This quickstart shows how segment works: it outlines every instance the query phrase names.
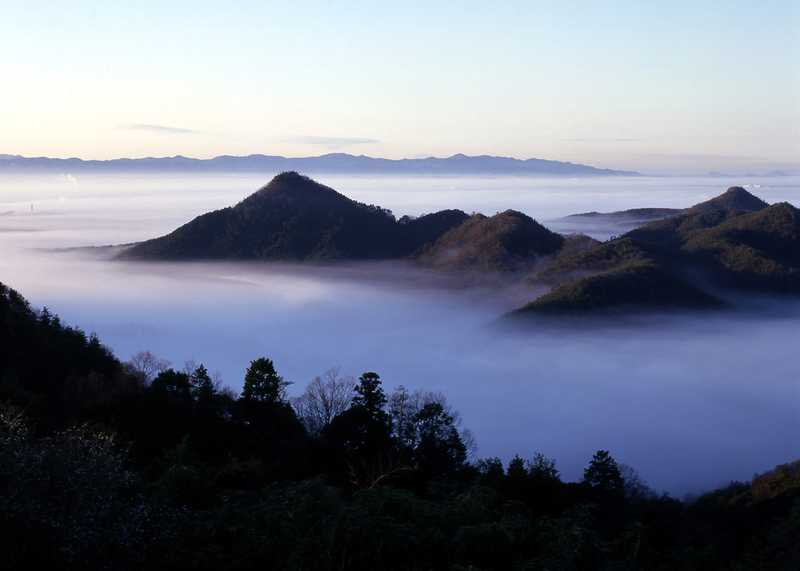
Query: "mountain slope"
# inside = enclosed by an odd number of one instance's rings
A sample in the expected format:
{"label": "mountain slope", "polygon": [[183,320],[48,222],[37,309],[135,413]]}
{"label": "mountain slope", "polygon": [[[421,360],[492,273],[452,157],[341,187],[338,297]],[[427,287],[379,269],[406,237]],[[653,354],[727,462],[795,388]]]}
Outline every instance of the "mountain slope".
{"label": "mountain slope", "polygon": [[664,270],[656,264],[645,262],[635,262],[618,266],[608,271],[567,282],[517,310],[515,314],[524,314],[528,312],[568,314],[602,310],[641,309],[708,308],[719,307],[723,304],[713,296]]}
{"label": "mountain slope", "polygon": [[83,331],[65,325],[47,310],[36,312],[18,292],[0,283],[0,363],[0,403],[9,402],[25,406],[30,414],[37,417],[42,425],[60,424],[74,417],[79,409],[96,404],[118,392],[128,390],[131,381],[126,374],[121,363],[93,336],[87,336]]}
{"label": "mountain slope", "polygon": [[716,223],[721,219],[735,213],[753,212],[769,205],[765,202],[754,196],[741,187],[731,187],[724,193],[716,197],[688,208],[679,209],[675,208],[636,208],[612,212],[600,212],[594,211],[575,214],[564,217],[559,221],[582,225],[595,225],[605,223],[624,230],[636,229],[649,223],[666,220],[661,227],[670,227],[670,220],[684,216],[695,216],[704,214]]}
{"label": "mountain slope", "polygon": [[753,289],[769,292],[780,291],[800,293],[800,211],[785,202],[771,206],[740,187],[733,187],[721,195],[685,210],[683,214],[649,223],[618,238],[576,253],[559,255],[533,278],[554,284],[554,290],[520,309],[517,313],[570,312],[636,306],[655,308],[674,307],[720,306],[719,301],[703,287],[693,284],[700,281],[720,287]]}
{"label": "mountain slope", "polygon": [[683,250],[708,265],[713,264],[727,284],[743,287],[783,291],[800,291],[800,210],[787,203],[779,203],[757,211],[732,218],[712,228],[694,234],[683,244]]}
{"label": "mountain slope", "polygon": [[468,217],[463,212],[451,210],[399,222],[386,210],[354,201],[329,188],[295,172],[286,172],[275,177],[270,183],[235,206],[201,215],[168,235],[137,244],[121,255],[126,258],[179,260],[190,259],[328,260],[341,259],[381,259],[408,256]]}
{"label": "mountain slope", "polygon": [[539,257],[552,254],[558,251],[564,243],[564,237],[549,230],[523,213],[510,210],[489,217],[479,214],[474,215],[462,224],[451,229],[423,251],[419,257],[419,261],[426,265],[442,269],[451,269],[489,271],[510,271],[522,269],[534,263]]}
{"label": "mountain slope", "polygon": [[688,213],[693,214],[711,211],[744,212],[753,212],[768,207],[768,203],[753,195],[742,187],[736,186],[728,189],[722,194],[707,201],[695,205],[689,209]]}

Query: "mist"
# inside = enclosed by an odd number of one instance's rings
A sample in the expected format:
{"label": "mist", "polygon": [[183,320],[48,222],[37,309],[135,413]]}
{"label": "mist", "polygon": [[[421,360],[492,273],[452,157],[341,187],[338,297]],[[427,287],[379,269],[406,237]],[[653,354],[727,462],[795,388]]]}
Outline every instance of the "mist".
{"label": "mist", "polygon": [[[249,360],[268,355],[298,395],[313,377],[334,366],[353,376],[369,370],[379,372],[389,390],[399,385],[443,392],[476,436],[479,457],[545,454],[554,458],[565,479],[577,479],[595,449],[609,449],[619,461],[634,466],[653,488],[679,494],[702,491],[797,458],[796,436],[800,428],[800,363],[796,358],[798,301],[762,301],[775,310],[764,314],[663,315],[590,325],[536,321],[523,328],[498,327],[498,317],[537,294],[514,287],[465,286],[450,277],[396,264],[348,264],[329,266],[251,263],[129,263],[109,260],[106,251],[58,249],[131,242],[163,234],[203,212],[233,204],[269,181],[270,176],[181,177],[172,175],[75,177],[63,176],[0,178],[0,281],[22,292],[36,307],[47,306],[68,322],[98,335],[122,360],[145,348],[181,367],[185,360],[201,361],[237,391]],[[685,207],[711,197],[733,184],[743,184],[766,201],[800,202],[800,181],[794,177],[754,179],[609,178],[592,179],[316,177],[354,199],[391,208],[397,216],[453,208],[488,213],[515,208],[562,232],[581,230],[560,217],[590,210],[609,211],[640,207]],[[590,229],[598,239],[622,232],[609,224]]]}

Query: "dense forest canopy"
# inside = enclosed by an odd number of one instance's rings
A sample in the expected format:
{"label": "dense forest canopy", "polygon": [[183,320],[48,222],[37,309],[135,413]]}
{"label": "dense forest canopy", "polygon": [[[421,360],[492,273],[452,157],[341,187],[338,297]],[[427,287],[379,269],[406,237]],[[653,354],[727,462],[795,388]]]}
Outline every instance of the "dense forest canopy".
{"label": "dense forest canopy", "polygon": [[476,458],[474,439],[443,394],[397,388],[387,393],[379,373],[370,371],[352,379],[332,369],[289,397],[288,383],[269,356],[255,356],[244,373],[242,394],[232,393],[199,362],[177,368],[145,350],[123,364],[95,338],[65,324],[49,310],[35,310],[14,290],[0,285],[0,474],[1,540],[5,567],[19,569],[47,566],[62,569],[449,569],[796,569],[800,564],[800,463],[786,464],[747,483],[736,483],[686,502],[652,491],[632,468],[621,464],[605,449],[588,459],[581,481],[563,482],[556,461],[536,452],[536,442],[506,463],[497,458]]}

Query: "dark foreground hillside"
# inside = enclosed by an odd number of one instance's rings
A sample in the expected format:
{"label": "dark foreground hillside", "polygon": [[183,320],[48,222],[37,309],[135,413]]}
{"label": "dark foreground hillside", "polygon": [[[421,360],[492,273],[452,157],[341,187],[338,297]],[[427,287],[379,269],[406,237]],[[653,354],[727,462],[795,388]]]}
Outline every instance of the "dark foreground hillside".
{"label": "dark foreground hillside", "polygon": [[223,388],[199,362],[177,369],[147,352],[122,364],[94,338],[66,325],[50,312],[33,310],[21,296],[3,285],[0,290],[0,416],[0,567],[7,569],[67,569],[508,570],[630,570],[800,569],[800,464],[786,464],[747,483],[735,483],[686,503],[651,491],[632,468],[618,464],[609,452],[600,450],[587,463],[582,482],[562,482],[555,461],[536,453],[537,440],[506,465],[496,458],[473,459],[472,438],[442,394],[397,389],[387,395],[377,374],[368,371],[355,380],[332,371],[312,381],[297,398],[287,398],[287,383],[267,357],[255,357],[245,373],[241,395]]}

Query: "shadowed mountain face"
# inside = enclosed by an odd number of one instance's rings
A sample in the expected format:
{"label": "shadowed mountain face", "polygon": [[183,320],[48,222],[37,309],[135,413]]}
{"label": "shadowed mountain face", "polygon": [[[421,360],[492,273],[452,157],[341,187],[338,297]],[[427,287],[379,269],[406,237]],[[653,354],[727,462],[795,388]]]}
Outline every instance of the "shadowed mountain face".
{"label": "shadowed mountain face", "polygon": [[686,210],[681,215],[649,223],[618,238],[578,253],[560,255],[536,277],[558,284],[553,291],[519,310],[546,313],[630,306],[657,307],[716,307],[721,304],[714,296],[695,285],[698,275],[705,282],[715,286],[776,292],[800,293],[800,242],[800,211],[785,202],[771,206],[739,187],[733,187],[720,196]]}
{"label": "shadowed mountain face", "polygon": [[779,203],[754,212],[732,217],[714,227],[691,235],[684,243],[683,250],[701,262],[714,266],[726,284],[743,287],[793,292],[800,290],[800,210],[787,203]]}
{"label": "shadowed mountain face", "polygon": [[755,212],[768,207],[769,205],[740,187],[732,187],[722,194],[710,200],[698,204],[686,210],[680,215],[652,222],[633,230],[626,235],[641,244],[657,250],[671,249],[679,247],[697,233],[716,226],[727,220],[745,213]]}
{"label": "shadowed mountain face", "polygon": [[565,241],[564,237],[549,230],[525,214],[511,210],[489,217],[479,214],[474,215],[462,224],[451,229],[423,251],[419,258],[422,263],[434,267],[445,269],[500,271],[512,271],[529,267],[541,257],[555,253],[561,248]]}
{"label": "shadowed mountain face", "polygon": [[247,259],[282,260],[386,259],[408,256],[467,218],[462,211],[448,210],[414,219],[404,218],[398,223],[389,211],[377,207],[356,202],[327,187],[294,172],[288,172],[277,176],[267,185],[235,206],[202,215],[166,236],[137,244],[123,253],[123,257],[147,259]]}
{"label": "shadowed mountain face", "polygon": [[656,309],[685,308],[705,308],[718,307],[723,304],[713,296],[686,282],[677,278],[657,265],[646,261],[623,264],[605,272],[570,281],[519,309],[515,314],[524,314],[529,312],[565,314],[584,313],[588,311],[611,310],[628,307]]}
{"label": "shadowed mountain face", "polygon": [[689,209],[689,213],[697,213],[713,211],[724,211],[729,213],[744,212],[752,212],[768,207],[768,203],[753,195],[743,188],[738,186],[729,188],[726,192],[710,200],[698,204]]}

